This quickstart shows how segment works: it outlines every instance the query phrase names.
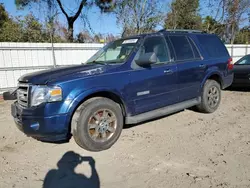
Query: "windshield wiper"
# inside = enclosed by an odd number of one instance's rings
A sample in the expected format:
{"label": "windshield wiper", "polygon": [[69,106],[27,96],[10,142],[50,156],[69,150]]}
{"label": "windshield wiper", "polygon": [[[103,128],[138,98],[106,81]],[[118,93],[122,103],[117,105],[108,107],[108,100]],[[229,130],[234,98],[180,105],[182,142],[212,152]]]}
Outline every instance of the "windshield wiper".
{"label": "windshield wiper", "polygon": [[89,64],[95,64],[108,65],[108,64],[103,61],[95,61],[95,60],[91,62],[86,63]]}

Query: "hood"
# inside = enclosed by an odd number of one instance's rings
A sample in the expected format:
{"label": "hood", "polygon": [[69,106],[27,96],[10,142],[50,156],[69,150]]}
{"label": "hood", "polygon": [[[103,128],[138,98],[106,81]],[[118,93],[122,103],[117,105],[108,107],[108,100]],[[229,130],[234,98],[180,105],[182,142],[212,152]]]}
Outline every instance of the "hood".
{"label": "hood", "polygon": [[84,65],[70,66],[61,68],[57,68],[46,70],[26,74],[19,78],[18,81],[27,83],[36,84],[46,84],[51,81],[56,81],[56,80],[66,76],[70,79],[70,75],[79,75],[82,77],[90,76],[103,73],[104,72],[105,72],[112,67],[114,66],[110,65],[106,65],[93,64],[89,65]]}

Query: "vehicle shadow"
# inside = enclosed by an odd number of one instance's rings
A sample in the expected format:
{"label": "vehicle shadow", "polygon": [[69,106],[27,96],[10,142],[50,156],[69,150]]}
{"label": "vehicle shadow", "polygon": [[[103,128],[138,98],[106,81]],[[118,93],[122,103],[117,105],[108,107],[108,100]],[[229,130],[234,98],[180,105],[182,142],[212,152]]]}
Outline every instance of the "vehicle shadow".
{"label": "vehicle shadow", "polygon": [[227,91],[243,92],[250,92],[250,87],[238,87],[234,86],[234,88],[232,85],[231,87],[224,89]]}
{"label": "vehicle shadow", "polygon": [[[95,160],[91,157],[84,157],[72,151],[67,151],[57,163],[58,169],[51,169],[46,175],[43,184],[43,188],[100,188],[100,182],[98,174],[95,167]],[[83,162],[88,162],[91,167],[91,177],[87,177],[83,174],[78,174],[74,171],[77,166]]]}

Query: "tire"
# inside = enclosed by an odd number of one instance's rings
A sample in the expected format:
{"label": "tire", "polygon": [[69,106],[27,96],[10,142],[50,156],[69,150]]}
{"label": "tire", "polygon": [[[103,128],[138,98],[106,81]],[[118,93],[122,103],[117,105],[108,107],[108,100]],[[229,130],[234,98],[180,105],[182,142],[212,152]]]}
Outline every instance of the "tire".
{"label": "tire", "polygon": [[198,105],[197,106],[198,111],[205,113],[212,113],[217,110],[220,104],[221,100],[221,89],[220,85],[217,81],[213,80],[207,80],[205,84],[204,85],[201,97],[201,103]]}
{"label": "tire", "polygon": [[[108,149],[117,141],[120,135],[123,128],[124,120],[121,109],[120,105],[111,100],[107,98],[101,97],[96,97],[90,99],[86,101],[81,105],[78,108],[73,115],[71,129],[72,127],[72,132],[75,142],[81,147],[89,151],[100,151]],[[108,138],[104,138],[105,135]],[[92,129],[89,127],[94,127]],[[101,133],[98,132],[101,131]]]}

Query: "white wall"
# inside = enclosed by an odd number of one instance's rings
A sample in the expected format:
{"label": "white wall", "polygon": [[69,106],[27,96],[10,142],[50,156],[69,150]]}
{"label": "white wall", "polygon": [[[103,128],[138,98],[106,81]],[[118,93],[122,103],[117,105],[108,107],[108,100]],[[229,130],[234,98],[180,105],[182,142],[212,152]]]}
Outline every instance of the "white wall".
{"label": "white wall", "polygon": [[[0,43],[0,93],[8,88],[16,87],[17,83],[17,79],[23,74],[40,70],[51,68],[53,68],[53,58],[50,43]],[[59,65],[66,65],[79,64],[84,62],[92,56],[97,50],[103,46],[103,44],[90,44],[60,43],[54,44],[56,64]],[[250,54],[250,45],[226,45],[227,48],[230,54],[233,58],[234,62],[238,60],[241,57],[247,54]]]}
{"label": "white wall", "polygon": [[[27,73],[41,70],[49,68],[53,68],[53,59],[51,47],[51,43],[7,43],[3,42],[5,43],[0,43],[0,92],[8,88],[17,86],[17,79],[22,75]],[[67,65],[80,64],[88,60],[97,50],[103,46],[103,44],[88,44],[62,43],[54,44],[55,57],[57,65]]]}
{"label": "white wall", "polygon": [[235,62],[241,58],[242,57],[248,54],[250,54],[250,45],[226,45],[227,49],[228,49],[229,53],[233,58],[234,63]]}

